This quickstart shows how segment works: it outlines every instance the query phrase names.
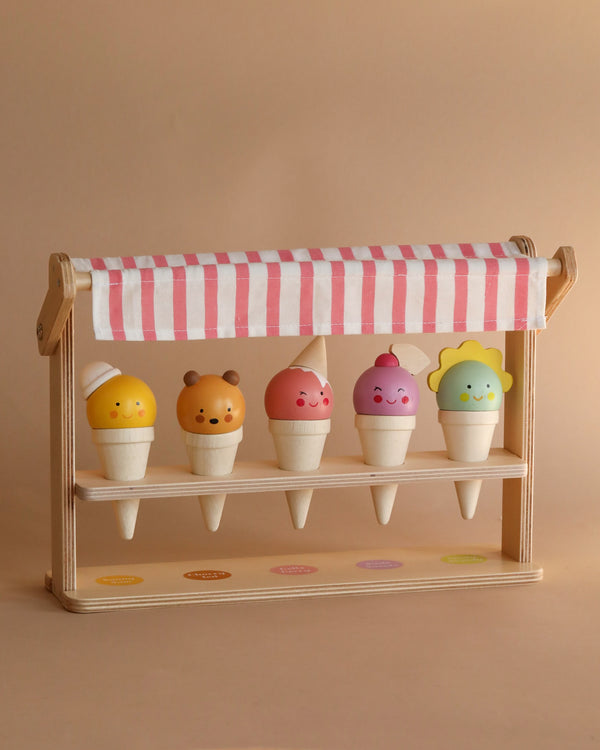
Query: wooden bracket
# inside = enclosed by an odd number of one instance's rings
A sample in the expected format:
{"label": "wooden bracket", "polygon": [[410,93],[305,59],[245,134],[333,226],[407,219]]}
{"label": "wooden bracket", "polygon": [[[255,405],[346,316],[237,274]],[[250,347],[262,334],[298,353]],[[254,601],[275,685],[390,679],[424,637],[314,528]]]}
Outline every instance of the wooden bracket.
{"label": "wooden bracket", "polygon": [[573,247],[563,246],[558,249],[553,258],[561,261],[562,268],[560,275],[556,276],[548,277],[547,284],[547,288],[546,309],[545,314],[547,320],[552,316],[577,280],[577,266]]}
{"label": "wooden bracket", "polygon": [[49,281],[48,290],[36,324],[36,333],[40,355],[49,356],[54,352],[69,314],[73,306],[76,293],[76,276],[69,257],[63,253],[55,253],[50,256],[49,263]]}
{"label": "wooden bracket", "polygon": [[533,242],[530,237],[519,235],[510,237],[510,242],[516,243],[521,253],[530,257],[537,257],[537,252],[535,246]]}
{"label": "wooden bracket", "polygon": [[[547,321],[552,316],[577,280],[577,266],[574,249],[569,246],[561,246],[549,262],[549,271],[547,281],[547,286],[545,316]],[[534,244],[530,238],[523,236],[513,236],[510,241],[516,243],[522,253],[530,257],[536,257],[537,253]],[[553,267],[560,264],[560,271]]]}

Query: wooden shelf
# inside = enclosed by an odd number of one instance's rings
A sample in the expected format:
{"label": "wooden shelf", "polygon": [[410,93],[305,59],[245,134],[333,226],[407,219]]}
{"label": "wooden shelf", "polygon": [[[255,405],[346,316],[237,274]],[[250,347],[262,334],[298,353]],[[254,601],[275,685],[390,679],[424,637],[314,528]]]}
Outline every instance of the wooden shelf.
{"label": "wooden shelf", "polygon": [[445,451],[415,453],[409,454],[404,464],[396,467],[382,468],[366,465],[360,456],[329,457],[323,459],[319,470],[305,473],[280,470],[274,461],[237,462],[231,474],[219,477],[206,477],[192,474],[186,466],[149,467],[145,478],[134,482],[119,482],[105,479],[99,471],[77,471],[75,478],[75,494],[83,501],[107,501],[131,498],[160,498],[222,493],[253,493],[294,489],[338,488],[352,486],[367,486],[380,484],[467,480],[471,479],[520,478],[527,476],[527,463],[515,455],[503,449],[492,449],[488,460],[483,463],[465,463],[448,460]]}
{"label": "wooden shelf", "polygon": [[[322,553],[318,552],[247,558],[211,559],[175,562],[112,565],[77,568],[77,589],[64,592],[59,598],[67,610],[75,612],[96,612],[135,607],[140,608],[178,605],[295,599],[326,596],[378,594],[401,592],[527,584],[541,580],[543,569],[532,562],[522,563],[511,559],[498,550],[481,546],[469,549],[446,547],[421,549],[415,548],[368,549]],[[52,590],[52,575],[48,572],[45,585]]]}

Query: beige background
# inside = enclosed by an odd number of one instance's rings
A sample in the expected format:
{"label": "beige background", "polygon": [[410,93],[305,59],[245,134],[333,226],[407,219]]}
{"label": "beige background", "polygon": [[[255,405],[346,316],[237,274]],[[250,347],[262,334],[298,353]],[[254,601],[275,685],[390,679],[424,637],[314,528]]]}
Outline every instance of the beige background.
{"label": "beige background", "polygon": [[[252,747],[384,750],[395,748],[586,748],[600,745],[598,487],[597,426],[600,139],[600,11],[595,3],[576,1],[331,2],[257,1],[40,2],[4,0],[0,5],[2,308],[2,566],[0,739],[4,747],[169,749]],[[38,357],[33,325],[45,293],[47,256],[58,249],[74,256],[363,244],[506,240],[516,232],[530,235],[544,256],[569,243],[577,250],[581,281],[539,339],[535,557],[545,567],[545,580],[531,587],[83,615],[67,614],[41,586],[49,560],[47,360]],[[78,521],[82,563],[397,545],[498,543],[500,511],[496,485],[489,484],[472,523],[460,520],[451,486],[430,487],[400,498],[388,528],[378,528],[364,493],[316,495],[306,531],[293,532],[282,496],[230,498],[219,534],[206,532],[196,500],[146,502],[133,543],[119,541],[109,507],[81,507]],[[172,408],[184,370],[239,368],[249,407],[243,459],[272,454],[261,404],[265,382],[299,350],[299,340],[133,345],[95,343],[89,333],[89,297],[78,301],[77,364],[102,358],[146,378],[158,395],[160,430],[152,455],[154,463],[184,462]],[[330,374],[339,404],[328,453],[358,452],[349,403],[353,378],[389,345],[388,337],[330,339]],[[413,447],[442,447],[433,399],[426,390]],[[79,403],[77,465],[97,466]],[[439,347],[437,338],[414,338],[434,358]]]}

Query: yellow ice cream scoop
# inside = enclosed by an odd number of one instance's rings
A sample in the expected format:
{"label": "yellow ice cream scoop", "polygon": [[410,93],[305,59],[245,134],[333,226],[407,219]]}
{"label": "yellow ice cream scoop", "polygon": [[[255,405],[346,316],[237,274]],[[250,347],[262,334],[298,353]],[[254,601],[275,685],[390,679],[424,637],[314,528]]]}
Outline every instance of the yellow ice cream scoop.
{"label": "yellow ice cream scoop", "polygon": [[122,374],[120,370],[112,367],[106,363],[96,362],[88,365],[82,370],[81,383],[83,394],[87,399],[87,416],[90,426],[94,429],[114,429],[148,427],[154,425],[157,410],[155,397],[147,384],[137,377]]}

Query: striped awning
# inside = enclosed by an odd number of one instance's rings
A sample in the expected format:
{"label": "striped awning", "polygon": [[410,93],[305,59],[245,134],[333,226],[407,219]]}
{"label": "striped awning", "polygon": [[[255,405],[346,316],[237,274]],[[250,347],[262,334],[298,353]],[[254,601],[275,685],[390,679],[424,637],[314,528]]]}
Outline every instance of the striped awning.
{"label": "striped awning", "polygon": [[243,337],[345,334],[502,331],[545,328],[546,259],[523,256],[515,242],[494,243],[368,246],[266,251],[136,256],[71,260],[76,270],[92,272],[94,333],[101,340],[172,340]]}

